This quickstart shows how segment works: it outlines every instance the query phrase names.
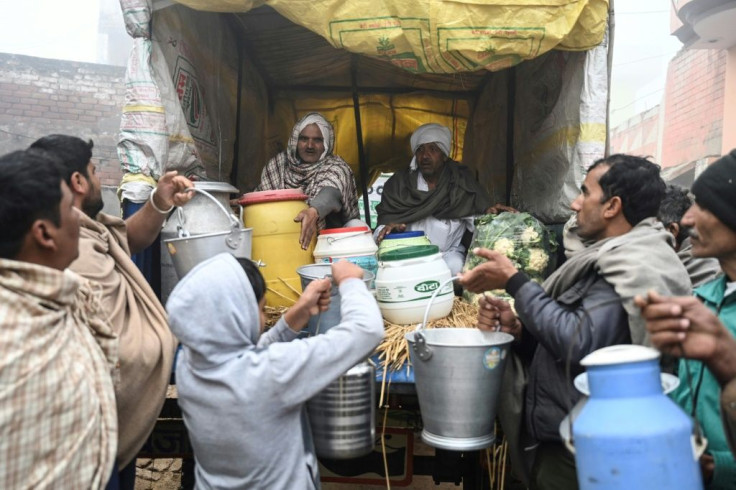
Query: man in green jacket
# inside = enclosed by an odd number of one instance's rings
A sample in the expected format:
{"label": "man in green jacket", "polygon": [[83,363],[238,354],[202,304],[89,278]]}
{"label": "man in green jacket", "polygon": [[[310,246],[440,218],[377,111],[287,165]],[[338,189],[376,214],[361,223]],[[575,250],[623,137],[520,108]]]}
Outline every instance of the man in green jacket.
{"label": "man in green jacket", "polygon": [[[730,449],[721,419],[721,387],[736,378],[736,271],[736,149],[707,168],[693,184],[692,191],[695,196],[695,203],[682,218],[682,224],[693,227],[691,234],[694,257],[715,257],[719,262],[725,275],[704,284],[695,290],[695,298],[664,298],[651,293],[647,300],[639,298],[653,344],[664,352],[682,357],[679,367],[680,386],[671,395],[683,409],[696,417],[708,442],[707,448],[700,460],[703,477],[707,489],[736,489],[736,461]],[[726,406],[736,406],[736,400],[724,400]],[[715,314],[709,313],[703,305]]]}

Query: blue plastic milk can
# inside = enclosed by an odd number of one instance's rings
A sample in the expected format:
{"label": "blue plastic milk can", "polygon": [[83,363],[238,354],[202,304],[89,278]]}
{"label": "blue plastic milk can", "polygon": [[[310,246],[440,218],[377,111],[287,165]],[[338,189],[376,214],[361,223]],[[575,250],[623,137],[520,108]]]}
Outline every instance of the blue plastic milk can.
{"label": "blue plastic milk can", "polygon": [[636,345],[616,345],[597,350],[582,359],[581,364],[586,367],[590,396],[573,423],[572,429],[578,480],[581,490],[641,489],[652,490],[686,490],[703,488],[692,421],[673,401],[663,394],[660,376],[658,350]]}

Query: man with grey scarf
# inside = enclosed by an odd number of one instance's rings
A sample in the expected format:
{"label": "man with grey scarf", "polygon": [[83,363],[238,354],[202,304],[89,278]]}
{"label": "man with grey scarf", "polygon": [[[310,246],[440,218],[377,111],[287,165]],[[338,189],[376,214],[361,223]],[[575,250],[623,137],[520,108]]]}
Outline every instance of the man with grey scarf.
{"label": "man with grey scarf", "polygon": [[[562,445],[558,430],[561,421],[581,397],[572,384],[572,379],[583,370],[579,361],[587,354],[605,346],[624,343],[648,344],[648,339],[639,309],[633,304],[633,296],[651,290],[667,294],[684,294],[692,288],[687,272],[678,259],[671,244],[672,237],[655,218],[666,189],[658,166],[643,158],[618,154],[596,161],[590,168],[581,187],[582,192],[570,206],[576,214],[576,232],[583,244],[542,286],[533,282],[515,268],[506,256],[490,250],[478,249],[473,252],[488,261],[461,275],[460,283],[470,291],[479,292],[503,288],[515,299],[516,315],[507,302],[487,297],[481,299],[478,323],[481,329],[500,329],[516,336],[515,351],[528,365],[528,385],[522,369],[503,388],[509,392],[498,411],[505,433],[519,434],[512,451],[521,454],[519,441],[524,437],[531,443],[526,454],[533,454],[529,486],[533,489],[576,489],[577,485],[574,458]],[[503,417],[504,405],[514,397],[524,397],[523,409]],[[570,378],[565,372],[569,362]]]}
{"label": "man with grey scarf", "polygon": [[424,231],[431,243],[438,246],[452,274],[457,274],[462,269],[465,259],[465,247],[461,242],[466,232],[473,233],[475,215],[515,210],[502,205],[490,206],[490,198],[487,191],[479,184],[468,167],[459,164],[450,158],[452,134],[449,128],[435,123],[421,125],[412,135],[410,141],[413,154],[409,167],[395,173],[384,185],[380,204],[376,208],[378,215],[378,226],[373,235],[378,244],[390,233],[409,231]]}

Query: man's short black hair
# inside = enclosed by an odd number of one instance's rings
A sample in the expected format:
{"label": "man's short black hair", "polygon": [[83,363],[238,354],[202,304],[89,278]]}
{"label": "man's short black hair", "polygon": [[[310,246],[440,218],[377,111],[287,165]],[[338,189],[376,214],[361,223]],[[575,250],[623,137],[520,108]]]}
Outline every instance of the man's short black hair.
{"label": "man's short black hair", "polygon": [[622,209],[624,217],[631,226],[635,226],[645,218],[656,217],[667,186],[660,176],[660,167],[646,158],[623,154],[616,154],[597,160],[589,169],[589,171],[600,165],[604,165],[610,167],[598,180],[603,192],[602,203],[617,195],[622,200]]}
{"label": "man's short black hair", "polygon": [[0,229],[0,258],[13,259],[20,253],[24,240],[32,225],[37,219],[47,219],[60,227],[60,202],[62,197],[60,185],[63,179],[62,169],[59,162],[42,152],[30,150],[9,153],[0,158]]}
{"label": "man's short black hair", "polygon": [[252,261],[248,259],[236,258],[243,269],[253,289],[257,301],[260,302],[265,295],[266,291],[266,283],[257,265]]}
{"label": "man's short black hair", "polygon": [[92,140],[85,141],[80,138],[73,136],[58,134],[52,134],[41,138],[32,143],[30,148],[41,150],[50,153],[59,158],[65,170],[64,180],[71,186],[71,177],[76,171],[86,178],[89,178],[87,167],[92,157],[92,149],[94,145]]}
{"label": "man's short black hair", "polygon": [[659,221],[666,227],[672,224],[678,224],[679,230],[676,240],[678,245],[687,237],[691,227],[685,227],[680,224],[681,219],[687,211],[693,205],[693,200],[687,189],[676,185],[669,184],[666,187],[665,195],[660,205],[658,216]]}

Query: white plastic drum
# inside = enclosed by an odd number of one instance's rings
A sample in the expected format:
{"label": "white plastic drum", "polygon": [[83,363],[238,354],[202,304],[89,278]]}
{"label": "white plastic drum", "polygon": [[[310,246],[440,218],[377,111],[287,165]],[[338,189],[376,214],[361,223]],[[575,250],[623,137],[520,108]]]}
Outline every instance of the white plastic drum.
{"label": "white plastic drum", "polygon": [[[422,323],[427,305],[436,289],[451,278],[451,272],[442,257],[437,246],[431,245],[422,245],[391,250],[381,254],[375,283],[376,289],[376,298],[383,316],[387,321],[398,324]],[[437,295],[430,308],[428,321],[439,319],[448,315],[452,309],[454,297],[452,283],[448,282]]]}
{"label": "white plastic drum", "polygon": [[368,227],[349,227],[347,228],[335,228],[322,230],[319,235],[313,255],[316,263],[331,263],[344,258],[370,272],[375,276],[378,266],[376,254],[378,248]]}

